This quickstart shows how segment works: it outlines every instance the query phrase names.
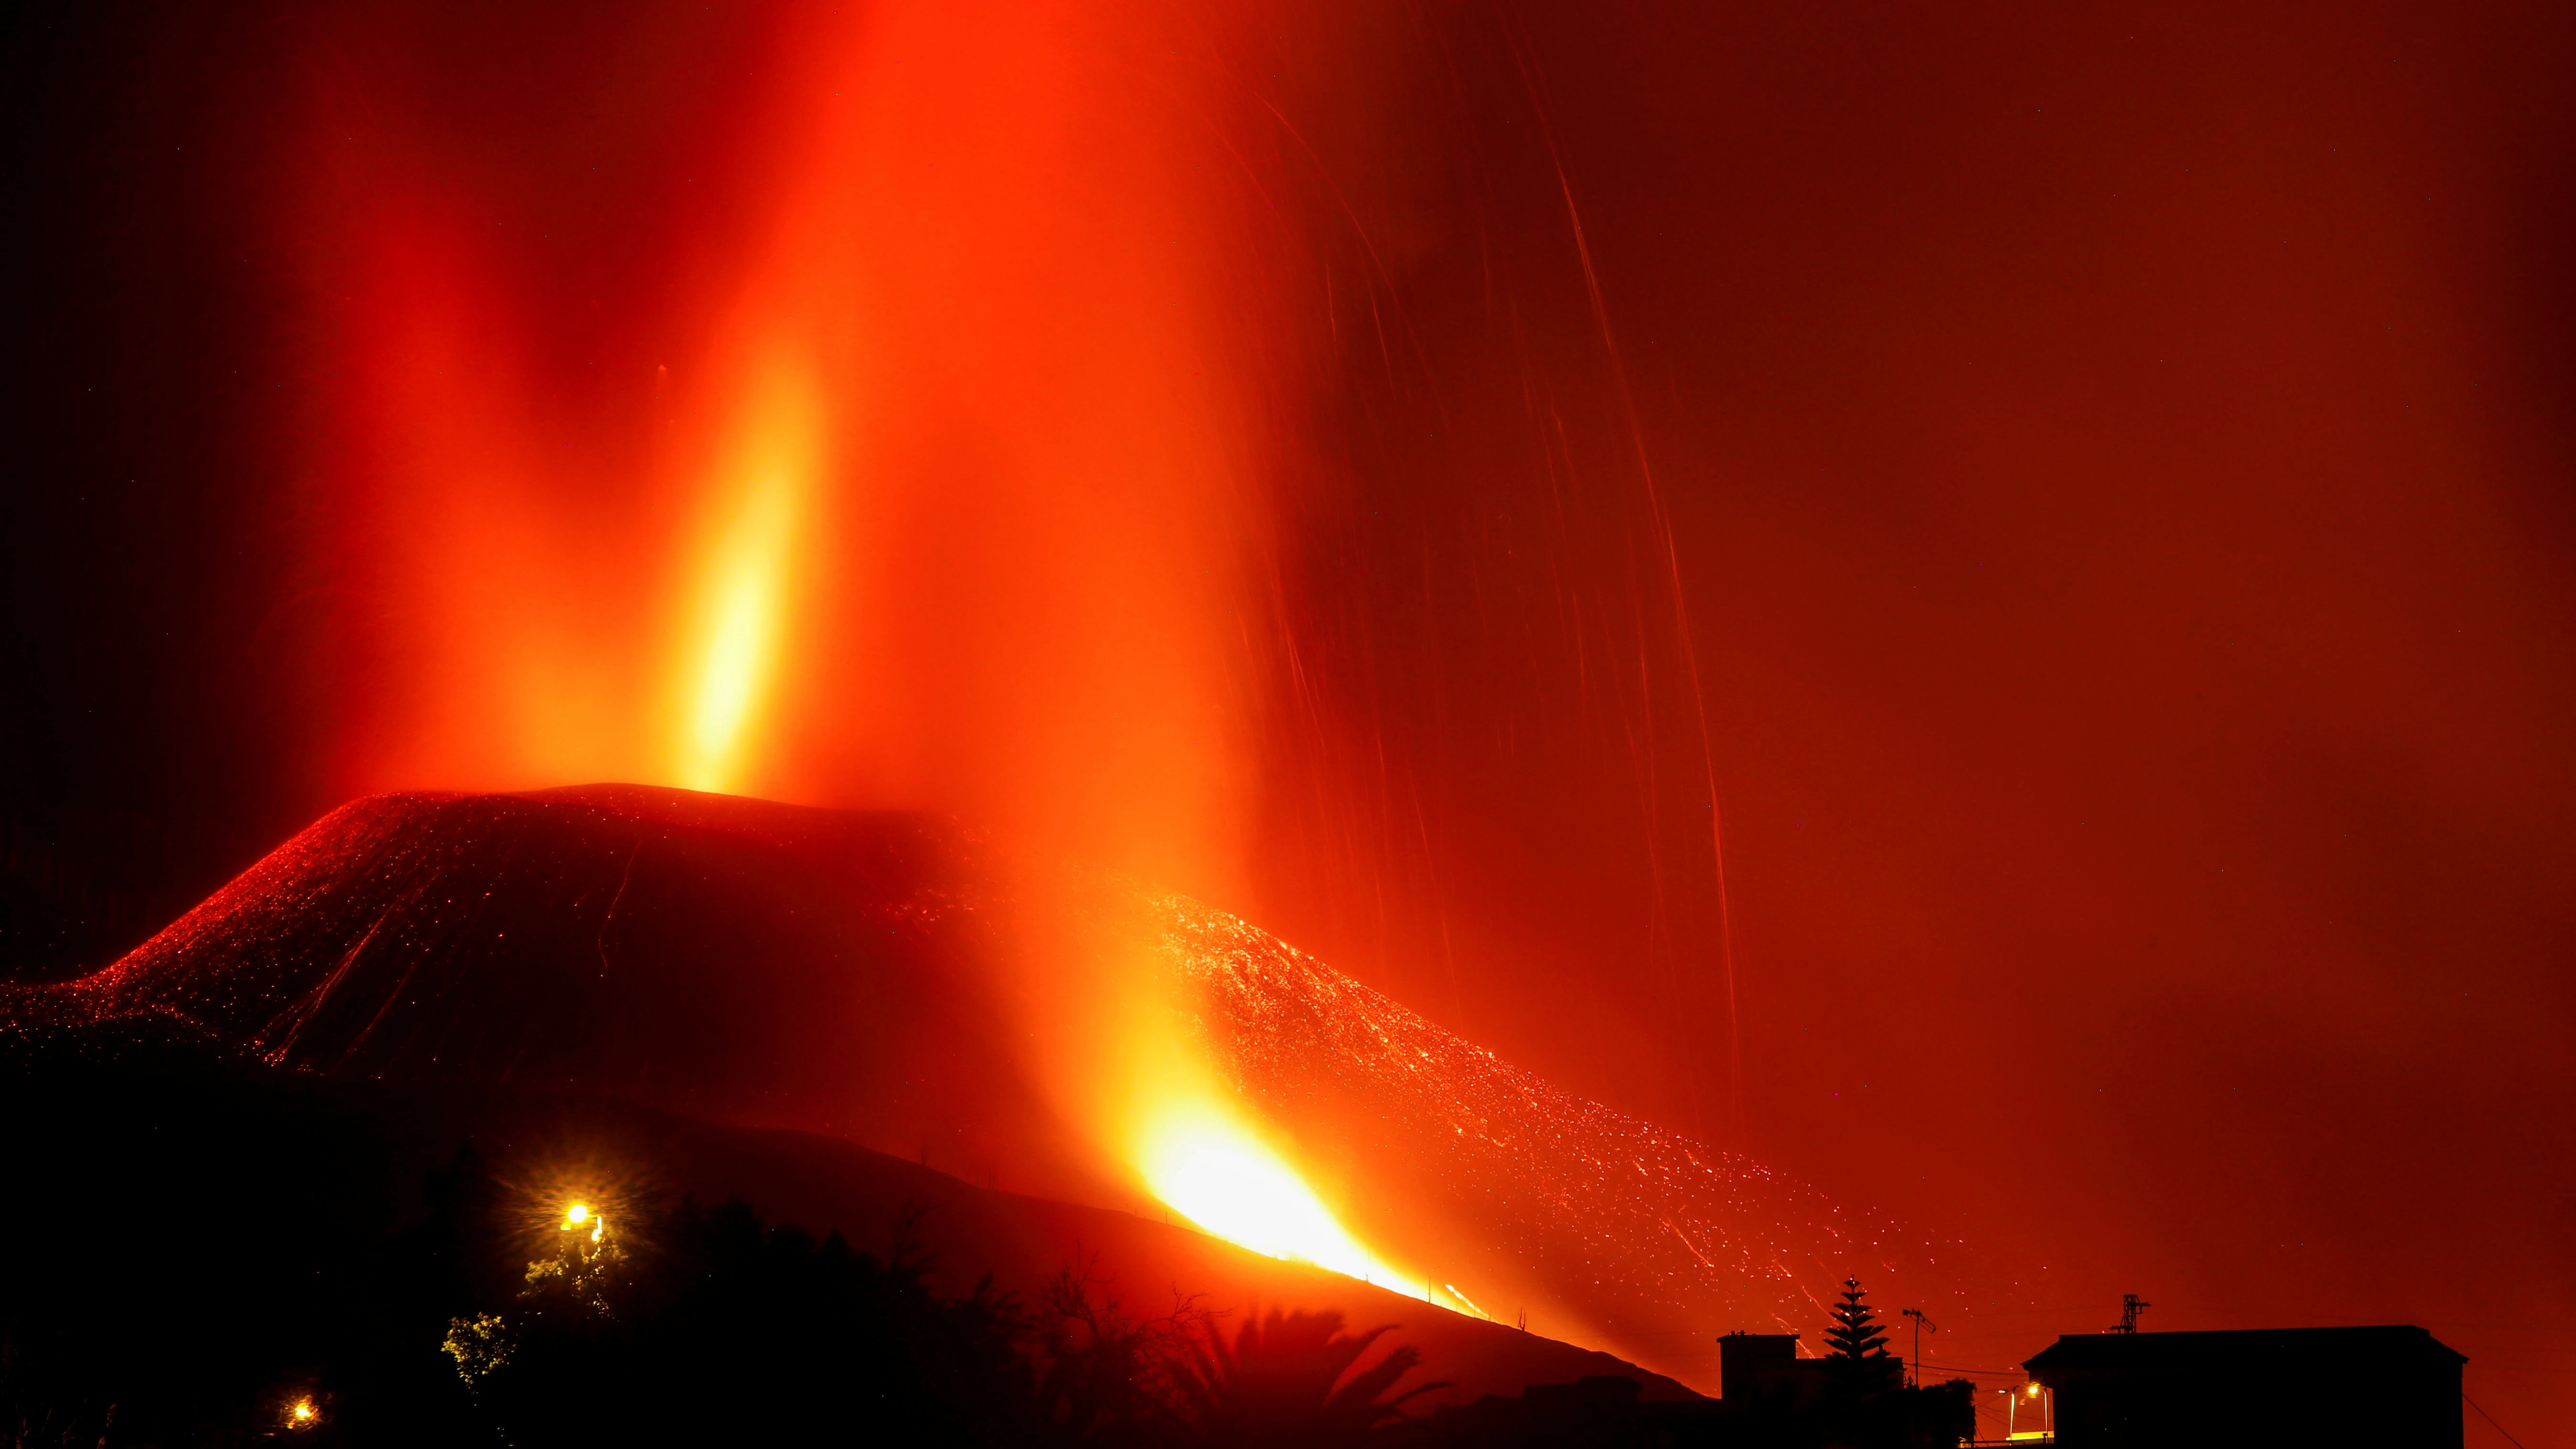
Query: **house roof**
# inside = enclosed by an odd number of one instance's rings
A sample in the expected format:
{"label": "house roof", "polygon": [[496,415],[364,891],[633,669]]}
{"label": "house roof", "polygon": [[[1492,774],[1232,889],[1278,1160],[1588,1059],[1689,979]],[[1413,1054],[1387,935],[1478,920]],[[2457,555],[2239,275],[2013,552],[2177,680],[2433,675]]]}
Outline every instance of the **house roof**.
{"label": "house roof", "polygon": [[2410,1325],[2067,1335],[2023,1364],[2029,1372],[2182,1371],[2332,1362],[2349,1368],[2366,1364],[2465,1364],[2467,1358],[2433,1337],[2428,1330]]}

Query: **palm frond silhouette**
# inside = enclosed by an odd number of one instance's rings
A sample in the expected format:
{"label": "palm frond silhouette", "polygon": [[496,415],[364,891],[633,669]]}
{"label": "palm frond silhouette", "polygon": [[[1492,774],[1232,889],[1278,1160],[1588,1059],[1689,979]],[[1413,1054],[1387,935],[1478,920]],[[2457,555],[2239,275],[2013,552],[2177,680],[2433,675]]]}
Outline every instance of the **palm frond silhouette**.
{"label": "palm frond silhouette", "polygon": [[1404,1416],[1404,1406],[1414,1398],[1449,1386],[1446,1381],[1426,1383],[1386,1398],[1390,1390],[1421,1363],[1417,1349],[1399,1345],[1366,1369],[1354,1366],[1394,1324],[1346,1335],[1341,1313],[1273,1310],[1247,1319],[1230,1347],[1219,1331],[1198,1340],[1174,1379],[1184,1414],[1206,1439],[1231,1445],[1325,1445],[1349,1442]]}

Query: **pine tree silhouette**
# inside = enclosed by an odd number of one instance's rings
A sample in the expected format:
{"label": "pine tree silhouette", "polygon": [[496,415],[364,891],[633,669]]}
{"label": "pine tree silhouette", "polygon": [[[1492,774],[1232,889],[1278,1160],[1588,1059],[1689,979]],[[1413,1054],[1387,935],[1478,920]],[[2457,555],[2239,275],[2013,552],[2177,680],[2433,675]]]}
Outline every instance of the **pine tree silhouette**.
{"label": "pine tree silhouette", "polygon": [[1838,1398],[1854,1401],[1896,1388],[1901,1376],[1901,1364],[1886,1351],[1887,1337],[1865,1301],[1866,1295],[1855,1278],[1847,1280],[1840,1302],[1830,1309],[1835,1324],[1825,1335],[1831,1348],[1826,1362],[1829,1386]]}

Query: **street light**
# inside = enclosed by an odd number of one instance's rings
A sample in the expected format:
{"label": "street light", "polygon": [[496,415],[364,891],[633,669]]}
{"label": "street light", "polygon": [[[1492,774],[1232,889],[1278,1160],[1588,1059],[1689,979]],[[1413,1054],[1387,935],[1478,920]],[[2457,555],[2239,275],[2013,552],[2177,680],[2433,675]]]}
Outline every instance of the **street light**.
{"label": "street light", "polygon": [[[2053,1439],[2053,1393],[2040,1383],[2033,1382],[2025,1385],[2019,1394],[2010,1389],[2002,1390],[2007,1399],[2007,1439]],[[2041,1429],[2025,1433],[2017,1430],[2017,1411],[2024,1399],[2037,1400],[2037,1407],[2043,1415]]]}

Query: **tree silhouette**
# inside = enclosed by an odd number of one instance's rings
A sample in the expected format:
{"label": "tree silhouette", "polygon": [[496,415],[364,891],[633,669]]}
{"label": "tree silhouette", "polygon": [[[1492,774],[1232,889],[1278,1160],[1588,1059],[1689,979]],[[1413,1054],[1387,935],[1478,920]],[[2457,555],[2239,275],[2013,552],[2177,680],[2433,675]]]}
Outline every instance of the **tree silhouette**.
{"label": "tree silhouette", "polygon": [[1940,1449],[1950,1449],[1973,1439],[1976,1431],[1974,1400],[1975,1386],[1971,1380],[1955,1378],[1915,1391],[1919,1401],[1913,1419],[1913,1443]]}
{"label": "tree silhouette", "polygon": [[1062,1437],[1076,1443],[1143,1441],[1175,1437],[1179,1402],[1178,1373],[1202,1335],[1214,1333],[1209,1314],[1192,1298],[1181,1297],[1170,1313],[1152,1318],[1132,1318],[1085,1261],[1081,1268],[1066,1267],[1039,1291],[1036,1336],[1041,1365],[1037,1385],[1042,1418]]}
{"label": "tree silhouette", "polygon": [[1392,1325],[1353,1335],[1344,1333],[1341,1313],[1274,1310],[1246,1321],[1231,1347],[1213,1330],[1194,1343],[1193,1352],[1174,1377],[1182,1411],[1200,1439],[1229,1446],[1327,1446],[1354,1443],[1369,1432],[1403,1417],[1403,1406],[1416,1396],[1449,1386],[1444,1382],[1426,1383],[1390,1398],[1382,1397],[1421,1362],[1417,1349],[1399,1345],[1371,1367],[1353,1372],[1358,1360]]}
{"label": "tree silhouette", "polygon": [[[926,1284],[927,1260],[904,1251],[885,1261],[852,1249],[836,1232],[819,1240],[794,1225],[770,1225],[739,1200],[707,1208],[685,1201],[674,1213],[634,1209],[627,1228],[561,1232],[561,1242],[528,1266],[521,1289],[493,1311],[452,1320],[446,1346],[494,1428],[520,1449],[574,1449],[608,1443],[756,1443],[882,1437],[898,1442],[974,1445],[1035,1442],[1041,1432],[1018,1308],[985,1284],[959,1299],[938,1295]],[[634,1253],[618,1248],[620,1230],[633,1234]]]}
{"label": "tree silhouette", "polygon": [[1839,1302],[1830,1309],[1835,1325],[1825,1334],[1831,1350],[1827,1356],[1828,1386],[1836,1398],[1850,1402],[1891,1390],[1901,1381],[1901,1363],[1886,1352],[1886,1338],[1856,1278],[1847,1279]]}
{"label": "tree silhouette", "polygon": [[[149,1444],[362,1443],[378,1449],[590,1449],[599,1445],[876,1442],[964,1449],[1337,1448],[1400,1416],[1419,1355],[1377,1346],[1387,1330],[1345,1335],[1338,1314],[1273,1314],[1222,1337],[1187,1298],[1161,1317],[1128,1314],[1080,1267],[1022,1304],[985,1283],[962,1293],[937,1286],[906,1231],[882,1257],[763,1217],[740,1201],[670,1206],[642,1191],[574,1212],[509,1183],[468,1144],[425,1182],[424,1215],[402,1220],[412,1191],[354,1129],[221,1082],[172,1095],[156,1080],[132,1091],[152,1115],[106,1090],[60,1093],[60,1115],[0,1112],[48,1180],[83,1183],[81,1195],[27,1192],[0,1203],[0,1236],[17,1245],[0,1298],[0,1449],[114,1449]],[[166,1120],[194,1190],[184,1214],[168,1212],[171,1166],[145,1157]]]}

